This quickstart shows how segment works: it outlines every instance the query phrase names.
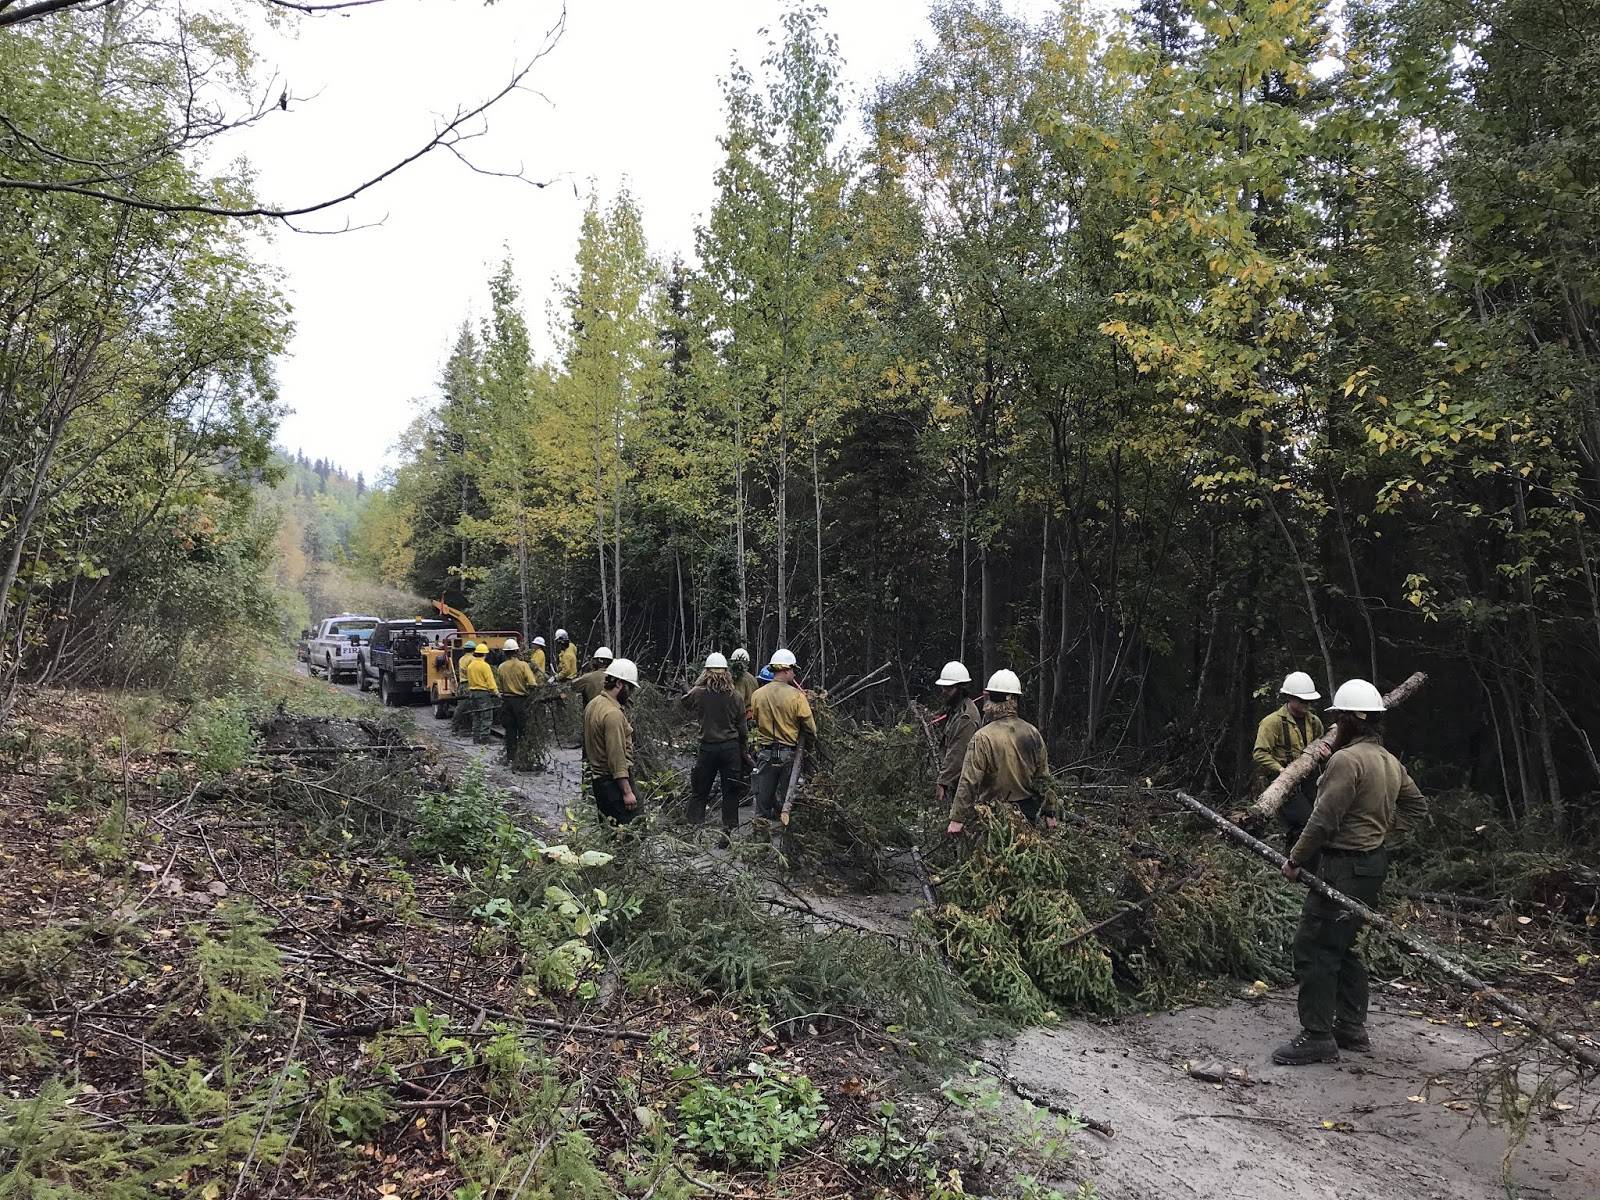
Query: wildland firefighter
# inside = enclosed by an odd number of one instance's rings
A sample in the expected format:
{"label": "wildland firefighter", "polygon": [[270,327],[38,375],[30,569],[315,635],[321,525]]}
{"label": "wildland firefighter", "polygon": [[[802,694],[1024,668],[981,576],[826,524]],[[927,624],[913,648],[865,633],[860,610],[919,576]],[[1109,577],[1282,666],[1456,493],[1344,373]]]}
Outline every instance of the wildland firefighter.
{"label": "wildland firefighter", "polygon": [[462,680],[466,690],[466,701],[470,716],[470,732],[476,744],[487,744],[490,740],[491,728],[501,692],[494,671],[487,661],[489,650],[488,642],[477,642],[471,654],[461,660]]}
{"label": "wildland firefighter", "polygon": [[968,745],[980,726],[981,718],[978,708],[966,692],[972,681],[970,673],[959,660],[946,663],[934,685],[940,689],[942,712],[932,721],[937,730],[939,768],[935,786],[935,804],[944,807],[958,787]]}
{"label": "wildland firefighter", "polygon": [[[1309,706],[1321,697],[1308,673],[1297,671],[1287,675],[1280,689],[1281,706],[1259,722],[1252,755],[1255,766],[1253,790],[1257,795],[1324,733],[1324,723]],[[1311,813],[1316,794],[1315,779],[1306,779],[1288,796],[1278,813],[1286,833],[1286,848],[1292,848]]]}
{"label": "wildland firefighter", "polygon": [[601,645],[594,653],[591,669],[574,680],[572,686],[579,698],[580,706],[585,709],[592,700],[604,690],[606,671],[614,659],[613,652],[607,647]]}
{"label": "wildland firefighter", "polygon": [[505,736],[505,755],[507,763],[515,765],[521,740],[529,726],[531,711],[531,696],[537,685],[531,668],[521,656],[520,646],[515,638],[505,640],[502,648],[506,657],[495,673],[499,687]]}
{"label": "wildland firefighter", "polygon": [[[1424,819],[1427,802],[1403,766],[1382,744],[1382,721],[1386,705],[1374,684],[1353,678],[1337,688],[1331,706],[1342,733],[1342,747],[1328,758],[1319,781],[1315,803],[1282,871],[1296,881],[1302,869],[1313,871],[1336,890],[1371,907],[1376,906],[1387,874],[1389,849],[1394,834]],[[1273,1051],[1273,1061],[1283,1066],[1337,1061],[1340,1051],[1367,1052],[1368,977],[1358,945],[1363,918],[1313,891],[1307,891],[1293,947],[1301,1032]]]}
{"label": "wildland firefighter", "polygon": [[567,630],[563,629],[556,630],[555,639],[557,656],[555,679],[560,682],[571,682],[578,677],[578,650],[570,641]]}
{"label": "wildland firefighter", "polygon": [[755,724],[756,764],[752,781],[756,819],[763,824],[780,816],[783,789],[790,783],[797,748],[803,745],[809,750],[816,743],[817,729],[808,699],[796,680],[796,657],[787,648],[774,651],[769,667],[773,678],[754,693],[750,705]]}
{"label": "wildland firefighter", "polygon": [[1019,677],[1009,669],[1000,669],[990,677],[985,688],[987,698],[982,725],[969,740],[949,816],[947,835],[962,835],[980,805],[999,813],[1006,805],[1015,804],[1032,824],[1042,820],[1051,829],[1058,824],[1046,792],[1049,776],[1045,743],[1040,731],[1017,714],[1022,689]]}
{"label": "wildland firefighter", "polygon": [[585,708],[583,722],[584,753],[597,808],[602,816],[618,823],[628,823],[641,814],[632,783],[632,726],[623,708],[638,683],[638,672],[633,660],[615,659],[607,669],[603,689]]}
{"label": "wildland firefighter", "polygon": [[748,730],[745,704],[733,681],[728,659],[716,651],[707,657],[703,678],[680,699],[681,707],[700,721],[700,741],[691,779],[691,797],[687,814],[690,825],[702,826],[713,780],[720,780],[722,841],[725,845],[738,824],[738,812],[743,796],[745,766],[748,758]]}
{"label": "wildland firefighter", "polygon": [[735,649],[729,656],[730,672],[736,689],[744,702],[748,717],[752,699],[759,686],[758,682],[750,669],[750,653],[742,646]]}

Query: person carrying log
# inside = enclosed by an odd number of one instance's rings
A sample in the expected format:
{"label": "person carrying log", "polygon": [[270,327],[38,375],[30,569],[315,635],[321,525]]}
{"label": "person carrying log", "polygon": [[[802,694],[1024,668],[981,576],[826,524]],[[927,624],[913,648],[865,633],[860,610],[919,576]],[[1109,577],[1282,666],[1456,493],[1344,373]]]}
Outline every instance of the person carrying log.
{"label": "person carrying log", "polygon": [[[1298,881],[1301,869],[1311,871],[1336,890],[1369,906],[1376,906],[1387,872],[1391,836],[1426,817],[1426,800],[1405,769],[1382,743],[1383,698],[1370,682],[1353,678],[1337,688],[1332,705],[1341,733],[1341,747],[1326,761],[1311,812],[1281,871],[1287,878]],[[1369,999],[1367,974],[1358,945],[1363,918],[1314,891],[1307,891],[1293,948],[1301,1032],[1271,1054],[1275,1064],[1297,1065],[1337,1061],[1341,1049],[1364,1053],[1371,1049],[1366,1026]]]}
{"label": "person carrying log", "polygon": [[[1280,689],[1281,706],[1261,720],[1258,726],[1252,755],[1255,766],[1255,794],[1259,795],[1324,732],[1323,721],[1310,709],[1310,703],[1321,698],[1310,675],[1299,670],[1287,675]],[[1293,848],[1311,812],[1315,799],[1315,782],[1308,777],[1295,787],[1277,813],[1286,831],[1285,849]]]}

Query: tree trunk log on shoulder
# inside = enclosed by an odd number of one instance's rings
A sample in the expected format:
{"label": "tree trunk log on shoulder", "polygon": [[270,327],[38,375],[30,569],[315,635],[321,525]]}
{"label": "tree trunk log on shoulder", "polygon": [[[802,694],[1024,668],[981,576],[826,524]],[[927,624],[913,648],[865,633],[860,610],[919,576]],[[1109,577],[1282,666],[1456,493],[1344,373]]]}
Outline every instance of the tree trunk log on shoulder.
{"label": "tree trunk log on shoulder", "polygon": [[[1317,764],[1316,753],[1325,746],[1330,753],[1339,749],[1342,740],[1340,728],[1336,725],[1321,738],[1312,743],[1271,782],[1252,806],[1246,811],[1251,819],[1269,818],[1277,813],[1292,791],[1315,771]],[[1385,709],[1393,709],[1405,703],[1427,682],[1426,673],[1419,672],[1412,675],[1384,697]]]}

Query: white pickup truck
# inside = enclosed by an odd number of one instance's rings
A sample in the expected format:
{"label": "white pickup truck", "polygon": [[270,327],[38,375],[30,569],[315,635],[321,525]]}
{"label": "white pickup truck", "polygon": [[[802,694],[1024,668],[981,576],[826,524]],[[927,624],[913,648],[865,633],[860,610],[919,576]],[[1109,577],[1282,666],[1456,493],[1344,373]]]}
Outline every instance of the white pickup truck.
{"label": "white pickup truck", "polygon": [[322,672],[330,682],[337,682],[341,675],[355,676],[362,649],[370,639],[380,619],[374,616],[346,613],[341,613],[323,620],[316,629],[314,637],[309,644],[308,668],[313,675]]}

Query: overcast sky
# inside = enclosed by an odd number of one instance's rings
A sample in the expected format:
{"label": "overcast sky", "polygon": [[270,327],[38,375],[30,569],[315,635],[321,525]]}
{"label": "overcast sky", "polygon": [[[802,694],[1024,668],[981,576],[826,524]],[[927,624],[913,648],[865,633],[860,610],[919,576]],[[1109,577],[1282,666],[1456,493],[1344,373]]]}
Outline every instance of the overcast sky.
{"label": "overcast sky", "polygon": [[[775,23],[783,8],[777,0],[572,0],[565,35],[528,81],[544,96],[513,94],[491,112],[489,134],[465,147],[478,165],[557,181],[539,191],[521,182],[477,176],[445,153],[435,154],[320,222],[324,227],[382,221],[374,228],[327,237],[278,233],[266,253],[282,268],[298,331],[278,370],[282,400],[288,408],[280,443],[376,479],[406,424],[433,398],[434,382],[460,320],[484,308],[484,282],[508,245],[515,259],[538,354],[549,352],[549,309],[574,256],[584,194],[592,183],[608,196],[625,177],[639,201],[655,253],[693,258],[693,230],[711,204],[722,117],[719,83],[735,54],[754,67],[765,52],[760,29]],[[392,0],[302,23],[292,36],[265,35],[260,42],[264,77],[276,70],[291,92],[290,110],[242,138],[264,199],[285,205],[325,198],[389,165],[428,137],[436,116],[504,87],[515,65],[537,51],[561,7],[550,0],[506,0],[487,8],[472,0]],[[827,24],[839,37],[847,90],[854,98],[911,62],[917,42],[928,36],[927,0],[833,0]],[[1010,0],[1013,9],[1038,16],[1054,8],[1052,0]]]}

